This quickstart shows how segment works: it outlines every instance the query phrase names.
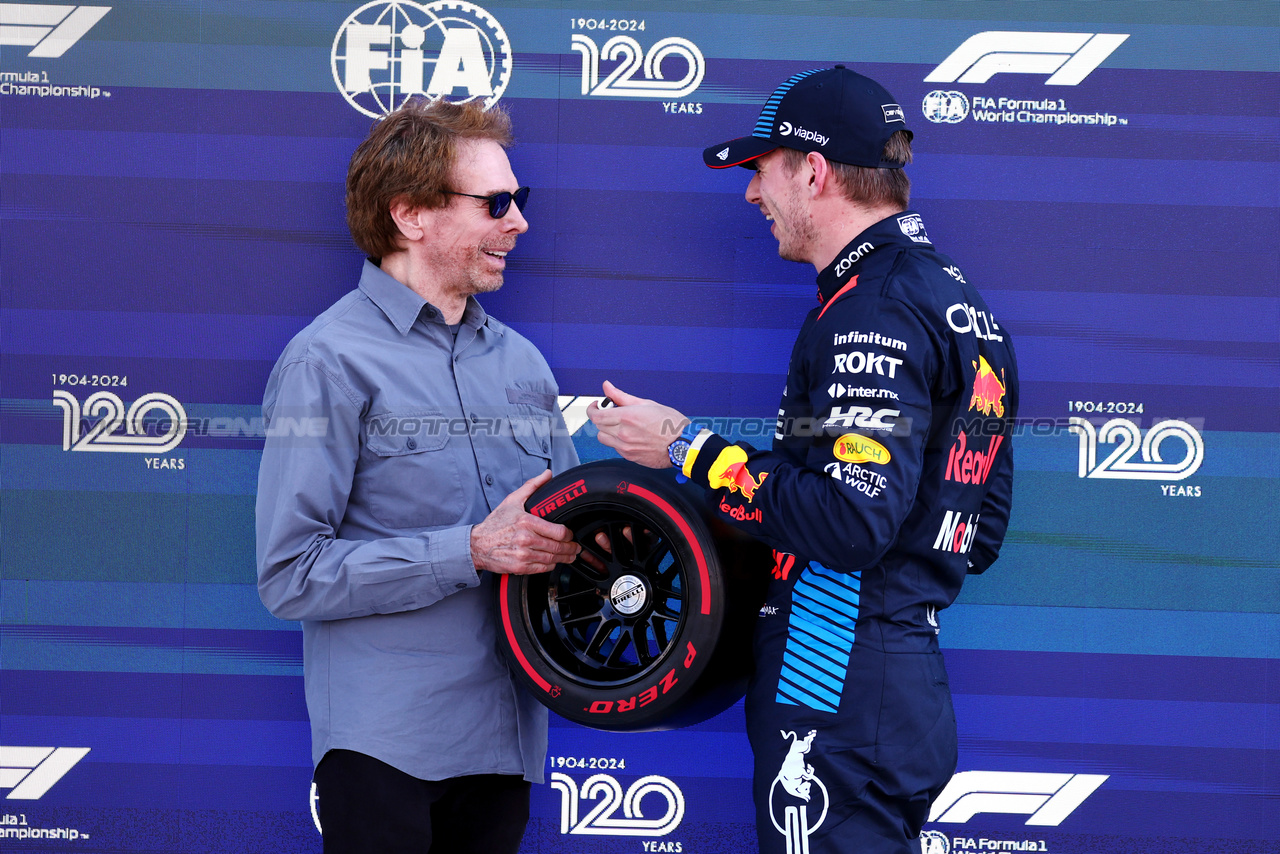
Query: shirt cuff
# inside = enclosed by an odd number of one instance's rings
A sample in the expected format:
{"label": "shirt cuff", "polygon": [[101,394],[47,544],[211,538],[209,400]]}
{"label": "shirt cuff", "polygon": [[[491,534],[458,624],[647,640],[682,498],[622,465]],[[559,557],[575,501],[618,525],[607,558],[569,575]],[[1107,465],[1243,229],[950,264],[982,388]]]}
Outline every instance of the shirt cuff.
{"label": "shirt cuff", "polygon": [[441,593],[447,595],[466,588],[479,585],[479,577],[473,562],[471,551],[471,524],[436,531],[423,535],[428,539],[430,560],[433,573]]}

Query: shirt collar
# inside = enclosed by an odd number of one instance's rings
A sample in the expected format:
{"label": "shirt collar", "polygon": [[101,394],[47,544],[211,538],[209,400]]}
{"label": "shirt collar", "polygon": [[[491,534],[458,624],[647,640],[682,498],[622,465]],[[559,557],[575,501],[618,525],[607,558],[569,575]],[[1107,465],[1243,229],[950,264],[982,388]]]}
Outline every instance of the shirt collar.
{"label": "shirt collar", "polygon": [[[360,290],[375,304],[402,335],[406,335],[420,316],[443,324],[442,313],[406,285],[381,270],[375,263],[366,259],[359,283]],[[490,323],[490,318],[474,297],[468,297],[461,323],[475,330],[484,325],[502,331]]]}
{"label": "shirt collar", "polygon": [[857,275],[863,260],[873,252],[886,246],[893,245],[914,247],[922,245],[932,247],[920,215],[914,211],[908,210],[893,215],[874,224],[855,237],[817,277],[819,302],[825,303],[843,289]]}

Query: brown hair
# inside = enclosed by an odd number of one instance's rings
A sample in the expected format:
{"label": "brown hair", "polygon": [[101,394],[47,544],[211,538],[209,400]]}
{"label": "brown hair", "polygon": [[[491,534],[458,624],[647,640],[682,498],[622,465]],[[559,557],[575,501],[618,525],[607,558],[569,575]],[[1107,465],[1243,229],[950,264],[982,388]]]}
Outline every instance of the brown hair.
{"label": "brown hair", "polygon": [[[910,179],[902,168],[868,168],[828,160],[832,169],[834,180],[849,201],[874,207],[894,206],[901,210],[908,208],[910,196]],[[882,160],[907,164],[912,161],[910,137],[905,131],[897,131],[889,137],[882,152]],[[790,172],[794,173],[806,156],[806,152],[783,147],[783,161]]]}
{"label": "brown hair", "polygon": [[448,205],[458,140],[491,140],[506,148],[513,142],[509,115],[499,107],[486,111],[476,102],[456,104],[442,100],[413,99],[379,121],[353,154],[348,170],[346,188],[347,223],[355,244],[368,256],[378,260],[401,249],[400,232],[390,214],[391,204],[400,199],[421,208],[439,208]]}

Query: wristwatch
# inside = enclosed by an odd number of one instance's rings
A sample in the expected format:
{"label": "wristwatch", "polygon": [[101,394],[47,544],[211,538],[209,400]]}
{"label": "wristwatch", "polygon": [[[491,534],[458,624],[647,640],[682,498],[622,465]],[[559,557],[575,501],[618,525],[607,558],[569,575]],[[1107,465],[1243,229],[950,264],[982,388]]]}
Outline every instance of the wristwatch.
{"label": "wristwatch", "polygon": [[673,467],[682,470],[690,448],[693,442],[702,431],[691,422],[684,429],[679,437],[668,445],[668,456]]}

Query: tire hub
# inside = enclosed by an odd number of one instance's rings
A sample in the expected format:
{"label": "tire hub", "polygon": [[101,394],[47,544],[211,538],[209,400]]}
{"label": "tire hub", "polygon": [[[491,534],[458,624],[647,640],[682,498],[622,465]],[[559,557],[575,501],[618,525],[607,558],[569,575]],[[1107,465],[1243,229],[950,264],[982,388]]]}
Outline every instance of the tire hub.
{"label": "tire hub", "polygon": [[610,601],[615,611],[624,617],[631,617],[642,611],[647,604],[650,597],[646,584],[641,578],[635,575],[627,574],[616,579],[613,583],[610,590]]}

